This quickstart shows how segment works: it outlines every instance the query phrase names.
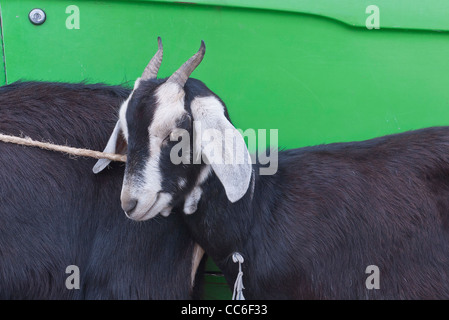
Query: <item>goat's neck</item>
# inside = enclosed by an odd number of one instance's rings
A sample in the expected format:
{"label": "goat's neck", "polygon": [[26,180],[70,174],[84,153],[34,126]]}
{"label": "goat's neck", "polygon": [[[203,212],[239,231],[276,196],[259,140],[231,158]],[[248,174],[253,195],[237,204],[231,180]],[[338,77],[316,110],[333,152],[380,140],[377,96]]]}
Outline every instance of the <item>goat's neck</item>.
{"label": "goat's neck", "polygon": [[260,178],[253,169],[253,172],[247,193],[240,200],[235,203],[231,203],[228,199],[221,183],[216,175],[212,171],[201,185],[202,193],[196,212],[190,215],[185,215],[185,220],[189,227],[194,238],[213,259],[218,265],[222,260],[225,264],[227,260],[231,259],[232,253],[243,249],[253,226],[255,218],[253,206],[253,200],[255,184],[260,183]]}

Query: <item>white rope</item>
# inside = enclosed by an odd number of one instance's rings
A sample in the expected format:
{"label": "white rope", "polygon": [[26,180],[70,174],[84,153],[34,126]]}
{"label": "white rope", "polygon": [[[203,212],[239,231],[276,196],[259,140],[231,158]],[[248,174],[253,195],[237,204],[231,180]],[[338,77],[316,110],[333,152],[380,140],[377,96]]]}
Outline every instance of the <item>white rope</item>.
{"label": "white rope", "polygon": [[243,279],[243,274],[242,270],[241,265],[244,261],[243,257],[240,253],[236,252],[234,252],[232,256],[233,262],[235,263],[239,262],[239,271],[234,285],[234,289],[232,297],[232,300],[245,300],[242,290],[244,289],[242,277]]}
{"label": "white rope", "polygon": [[0,134],[0,141],[8,143],[12,143],[22,145],[36,147],[43,149],[55,151],[69,154],[77,156],[89,157],[99,159],[108,159],[114,161],[126,162],[126,155],[107,153],[92,150],[59,145],[34,140],[29,137],[22,138],[15,136]]}

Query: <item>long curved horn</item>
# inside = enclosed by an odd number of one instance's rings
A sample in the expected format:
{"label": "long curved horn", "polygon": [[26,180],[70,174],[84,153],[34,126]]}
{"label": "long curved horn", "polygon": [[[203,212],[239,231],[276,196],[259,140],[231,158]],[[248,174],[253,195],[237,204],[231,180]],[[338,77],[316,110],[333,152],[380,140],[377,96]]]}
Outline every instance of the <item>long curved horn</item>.
{"label": "long curved horn", "polygon": [[163,49],[162,42],[160,37],[158,37],[158,50],[156,53],[145,68],[141,77],[141,80],[155,79],[157,76],[157,74],[161,64],[163,56]]}
{"label": "long curved horn", "polygon": [[201,41],[201,45],[197,53],[195,54],[187,61],[173,74],[170,77],[166,82],[178,83],[182,88],[191,74],[200,63],[204,57],[205,51],[205,45],[204,41]]}

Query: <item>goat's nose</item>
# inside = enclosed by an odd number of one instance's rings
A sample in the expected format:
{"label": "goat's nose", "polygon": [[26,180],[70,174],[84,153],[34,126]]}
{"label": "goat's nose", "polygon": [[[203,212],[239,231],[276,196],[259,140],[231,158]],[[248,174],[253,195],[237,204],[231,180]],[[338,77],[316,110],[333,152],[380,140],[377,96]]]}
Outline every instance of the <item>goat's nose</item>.
{"label": "goat's nose", "polygon": [[136,207],[138,202],[137,200],[133,198],[128,198],[130,199],[123,199],[122,202],[122,208],[128,216],[129,216]]}

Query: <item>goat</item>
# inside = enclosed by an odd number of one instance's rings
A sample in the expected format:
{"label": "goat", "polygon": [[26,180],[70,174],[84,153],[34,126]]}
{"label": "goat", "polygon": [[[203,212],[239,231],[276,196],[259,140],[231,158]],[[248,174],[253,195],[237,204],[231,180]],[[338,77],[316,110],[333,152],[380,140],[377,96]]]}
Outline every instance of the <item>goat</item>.
{"label": "goat", "polygon": [[[231,258],[235,251],[245,257],[242,266],[245,297],[252,299],[430,299],[449,298],[449,127],[435,127],[386,136],[360,142],[338,143],[280,151],[278,155],[278,171],[271,175],[260,175],[261,164],[248,161],[226,163],[234,149],[244,150],[240,158],[249,159],[243,138],[233,126],[224,102],[200,81],[189,78],[204,56],[205,46],[203,41],[200,50],[167,79],[156,79],[160,60],[153,57],[152,76],[145,79],[137,79],[133,91],[120,109],[119,121],[104,151],[114,151],[113,144],[127,143],[127,161],[121,195],[122,207],[130,219],[141,221],[183,210],[184,221],[194,238],[223,272],[230,285],[237,277],[238,267]],[[169,156],[185,130],[193,147],[188,155],[189,160],[175,165]],[[196,122],[206,129],[214,128],[225,136],[226,129],[233,134],[224,141],[195,138]],[[205,143],[217,144],[219,152],[227,141],[234,141],[235,148],[223,148],[220,162],[194,161],[200,156],[209,157]],[[106,163],[101,160],[94,170],[101,171]],[[155,57],[162,56],[162,45],[159,38],[159,49]]]}
{"label": "goat", "polygon": [[[157,219],[141,225],[125,218],[118,199],[124,166],[115,164],[105,174],[94,176],[90,170],[95,160],[83,158],[72,159],[66,155],[40,149],[0,143],[0,299],[183,299],[198,298],[200,294],[200,283],[192,290],[193,257],[197,252],[194,244],[179,216],[173,215],[167,220]],[[118,86],[33,82],[22,82],[0,87],[0,132],[15,135],[24,134],[38,140],[50,140],[56,143],[94,149],[104,145],[116,120],[115,111],[131,90]],[[73,265],[79,268],[80,289],[73,288],[75,272],[66,268]],[[66,279],[72,284],[66,288]]]}

